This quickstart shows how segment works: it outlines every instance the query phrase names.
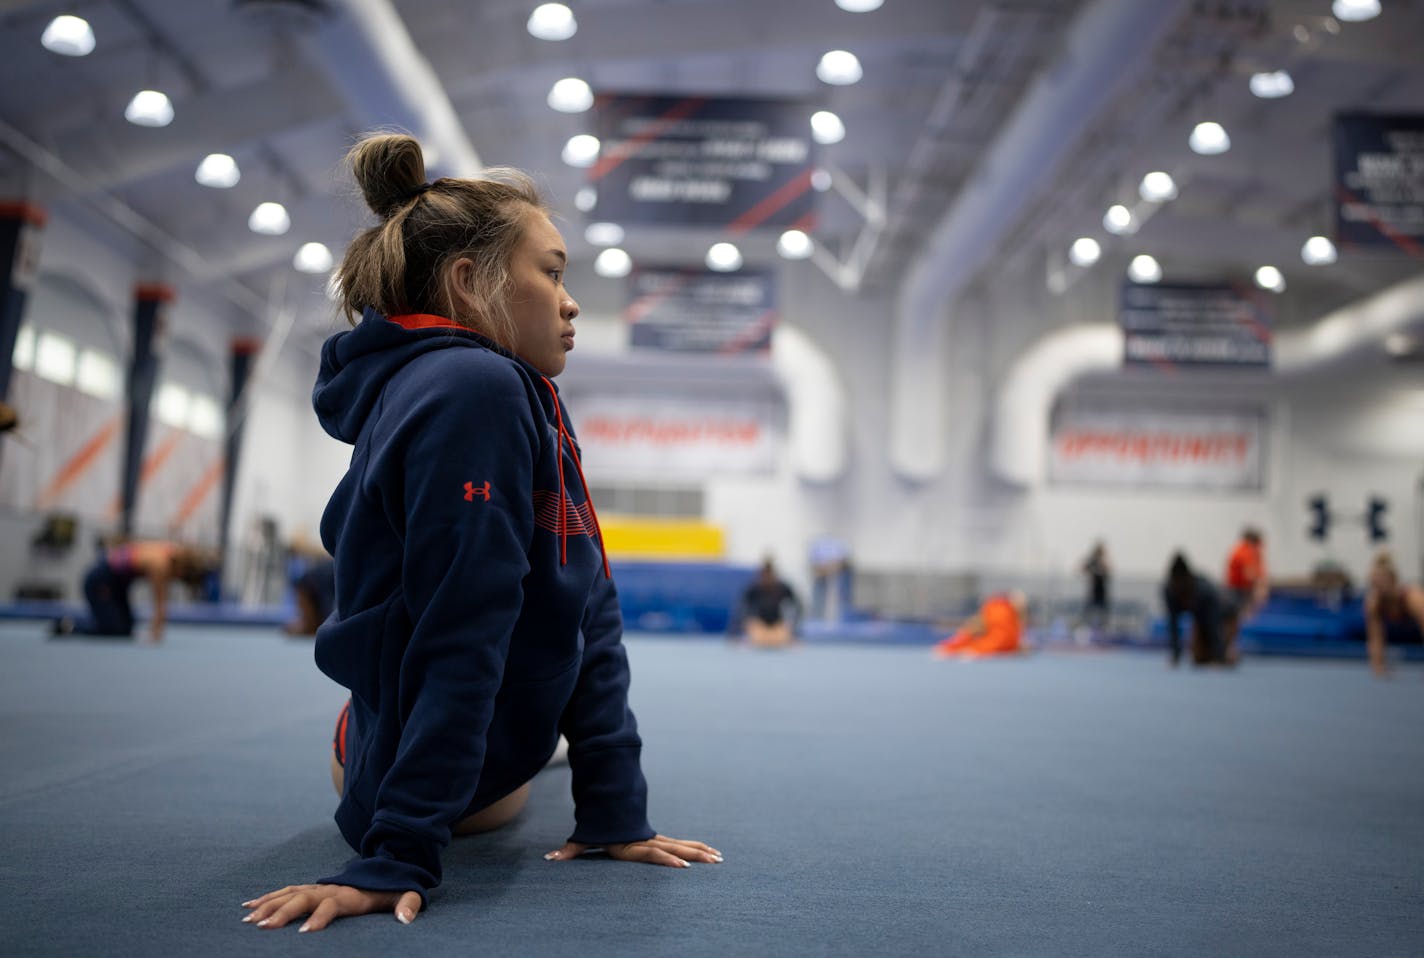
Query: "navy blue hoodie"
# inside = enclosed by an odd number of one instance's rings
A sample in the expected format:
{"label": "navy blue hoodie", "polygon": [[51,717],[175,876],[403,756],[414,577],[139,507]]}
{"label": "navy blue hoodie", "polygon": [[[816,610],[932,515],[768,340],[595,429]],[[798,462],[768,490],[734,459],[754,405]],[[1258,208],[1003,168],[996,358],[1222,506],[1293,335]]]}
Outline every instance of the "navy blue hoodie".
{"label": "navy blue hoodie", "polygon": [[569,739],[576,826],[569,840],[595,845],[651,838],[636,722],[626,702],[629,679],[619,608],[566,412],[553,384],[530,365],[469,330],[428,315],[385,318],[369,309],[358,326],[328,339],[312,400],[325,431],[354,446],[351,464],[325,510],[320,534],[336,563],[337,609],[316,637],[316,665],[351,692],[343,795],[335,816],[341,832],[360,856],[323,881],[374,890],[426,892],[441,882],[440,855],[457,821],[520,787],[545,765],[561,732]]}

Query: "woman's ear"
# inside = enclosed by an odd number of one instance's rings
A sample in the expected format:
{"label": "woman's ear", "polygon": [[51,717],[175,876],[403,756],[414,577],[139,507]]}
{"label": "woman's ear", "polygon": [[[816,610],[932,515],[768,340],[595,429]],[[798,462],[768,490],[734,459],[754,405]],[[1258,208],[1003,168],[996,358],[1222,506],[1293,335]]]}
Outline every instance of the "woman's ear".
{"label": "woman's ear", "polygon": [[478,291],[476,264],[470,257],[459,257],[450,263],[446,270],[444,280],[445,290],[453,315],[449,318],[477,324],[485,316],[485,303]]}

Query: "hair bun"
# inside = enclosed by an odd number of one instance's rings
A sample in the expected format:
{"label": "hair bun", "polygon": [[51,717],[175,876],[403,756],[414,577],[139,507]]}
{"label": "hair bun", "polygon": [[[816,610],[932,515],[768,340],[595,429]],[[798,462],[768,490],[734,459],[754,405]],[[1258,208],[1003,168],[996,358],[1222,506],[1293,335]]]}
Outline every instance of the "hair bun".
{"label": "hair bun", "polygon": [[368,207],[381,218],[388,219],[413,197],[419,194],[427,186],[423,152],[418,140],[406,134],[377,134],[362,140],[349,154],[354,179],[361,190]]}

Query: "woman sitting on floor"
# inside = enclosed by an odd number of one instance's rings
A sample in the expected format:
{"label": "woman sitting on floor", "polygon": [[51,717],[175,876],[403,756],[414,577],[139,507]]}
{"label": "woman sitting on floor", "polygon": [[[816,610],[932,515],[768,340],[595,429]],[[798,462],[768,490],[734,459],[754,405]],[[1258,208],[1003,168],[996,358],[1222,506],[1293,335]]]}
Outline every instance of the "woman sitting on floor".
{"label": "woman sitting on floor", "polygon": [[965,622],[955,634],[936,644],[934,654],[939,658],[975,659],[989,656],[1018,654],[1023,651],[1022,642],[1027,597],[1021,591],[1015,590],[1007,593],[992,596],[984,602],[978,613]]}

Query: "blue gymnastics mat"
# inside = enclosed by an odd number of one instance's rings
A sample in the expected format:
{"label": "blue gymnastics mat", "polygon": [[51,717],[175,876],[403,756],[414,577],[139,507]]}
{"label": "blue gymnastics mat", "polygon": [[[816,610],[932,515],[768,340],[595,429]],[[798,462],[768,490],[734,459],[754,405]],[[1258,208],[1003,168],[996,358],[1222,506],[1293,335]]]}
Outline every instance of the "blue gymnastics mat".
{"label": "blue gymnastics mat", "polygon": [[668,834],[711,841],[727,861],[678,871],[602,860],[543,862],[572,827],[567,766],[537,776],[529,807],[507,830],[454,842],[430,909],[407,928],[385,916],[345,920],[318,934],[261,931],[240,922],[246,897],[328,873],[349,854],[330,818],[335,803],[326,768],[332,724],[345,695],[312,667],[310,645],[264,631],[175,625],[163,646],[44,638],[39,623],[0,623],[0,835],[0,949],[8,956],[321,955],[680,956],[1282,956],[1419,955],[1424,929],[1424,671],[1408,667],[1382,682],[1357,663],[1254,660],[1234,672],[1169,670],[1155,654],[1040,655],[977,663],[935,662],[924,648],[827,644],[763,653],[727,643],[639,636],[628,639],[654,826]]}

